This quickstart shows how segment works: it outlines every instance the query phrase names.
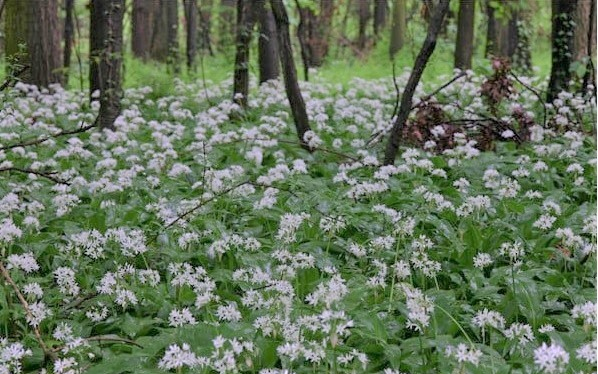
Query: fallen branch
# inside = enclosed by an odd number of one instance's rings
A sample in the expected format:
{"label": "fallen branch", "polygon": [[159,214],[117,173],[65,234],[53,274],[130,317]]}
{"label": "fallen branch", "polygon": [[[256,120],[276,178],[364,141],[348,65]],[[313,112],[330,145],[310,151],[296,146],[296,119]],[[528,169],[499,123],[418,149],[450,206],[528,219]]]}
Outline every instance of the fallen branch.
{"label": "fallen branch", "polygon": [[466,76],[466,72],[461,72],[461,73],[457,75],[447,82],[441,86],[439,87],[431,93],[421,98],[419,103],[413,106],[412,106],[411,110],[415,109],[422,105],[422,103],[423,103],[429,100],[434,96],[449,86],[456,81],[465,76]]}
{"label": "fallen branch", "polygon": [[432,18],[429,24],[427,35],[423,45],[415,61],[414,66],[402,95],[400,107],[398,114],[393,123],[389,141],[388,141],[383,161],[384,165],[393,165],[400,145],[403,129],[412,107],[413,95],[418,84],[429,59],[434,51],[436,44],[436,40],[444,19],[449,7],[449,0],[440,0],[439,4],[435,7]]}
{"label": "fallen branch", "polygon": [[91,124],[72,130],[64,130],[58,133],[42,138],[34,139],[19,143],[6,146],[0,147],[0,151],[7,150],[19,147],[24,147],[41,144],[51,139],[59,138],[63,136],[72,135],[85,132],[90,129],[96,127],[96,124]]}
{"label": "fallen branch", "polygon": [[158,237],[161,233],[167,230],[185,218],[210,202],[215,200],[220,197],[225,195],[230,192],[246,184],[250,184],[251,182],[250,180],[246,180],[226,189],[220,193],[202,201],[192,208],[177,216],[177,218],[168,224],[163,228],[153,237],[148,241],[148,244],[153,243]]}
{"label": "fallen branch", "polygon": [[0,172],[17,172],[27,174],[33,174],[38,176],[49,180],[57,184],[71,185],[69,182],[52,176],[58,172],[42,172],[27,168],[11,167],[6,167],[4,168],[0,168]]}
{"label": "fallen branch", "polygon": [[542,127],[546,129],[547,115],[547,110],[545,101],[543,99],[541,94],[536,90],[530,86],[521,81],[515,74],[511,72],[510,75],[520,84],[535,95],[541,104],[543,109],[543,116]]}
{"label": "fallen branch", "polygon": [[[30,320],[35,320],[29,306],[29,304],[10,275],[8,271],[4,266],[3,262],[0,260],[0,272],[4,278],[12,287],[16,295],[24,309],[27,316]],[[54,362],[57,358],[57,355],[51,350],[48,347],[43,340],[38,326],[32,325],[35,337],[44,353],[46,357],[50,357]]]}
{"label": "fallen branch", "polygon": [[21,75],[27,70],[30,69],[28,65],[21,67],[21,69],[20,69],[11,76],[5,80],[5,82],[1,85],[0,86],[0,92],[4,90],[12,84],[16,82],[16,78],[17,78]]}

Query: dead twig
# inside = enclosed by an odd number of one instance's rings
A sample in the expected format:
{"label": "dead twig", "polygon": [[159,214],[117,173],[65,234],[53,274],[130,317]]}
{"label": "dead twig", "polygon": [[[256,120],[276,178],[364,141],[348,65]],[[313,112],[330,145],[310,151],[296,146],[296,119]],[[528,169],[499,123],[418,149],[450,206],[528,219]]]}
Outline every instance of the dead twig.
{"label": "dead twig", "polygon": [[536,90],[530,86],[521,81],[515,74],[511,72],[510,75],[520,84],[535,95],[541,104],[543,109],[543,116],[542,127],[546,129],[547,115],[547,110],[545,101],[543,99],[541,94]]}
{"label": "dead twig", "polygon": [[[5,267],[2,261],[0,261],[0,272],[5,280],[10,284],[14,291],[19,301],[23,307],[28,318],[33,321],[34,317],[29,306],[29,304],[10,275],[8,271]],[[48,347],[43,340],[38,325],[32,325],[35,337],[44,353],[46,357],[50,357],[54,361],[58,358],[56,354],[50,349]]]}
{"label": "dead twig", "polygon": [[0,86],[0,92],[4,90],[12,84],[16,82],[16,78],[17,78],[30,68],[31,67],[27,65],[22,67],[11,76],[5,80],[5,82],[1,85]]}
{"label": "dead twig", "polygon": [[38,145],[52,139],[58,138],[63,136],[72,135],[85,132],[86,131],[97,126],[95,123],[72,130],[64,130],[58,133],[47,136],[47,137],[29,140],[23,142],[1,147],[0,146],[0,151],[7,150],[19,147],[25,147],[29,146]]}
{"label": "dead twig", "polygon": [[63,180],[52,176],[58,172],[42,172],[27,168],[11,167],[6,167],[4,168],[0,168],[0,172],[17,172],[27,174],[33,174],[38,176],[49,180],[57,184],[70,185],[69,181]]}

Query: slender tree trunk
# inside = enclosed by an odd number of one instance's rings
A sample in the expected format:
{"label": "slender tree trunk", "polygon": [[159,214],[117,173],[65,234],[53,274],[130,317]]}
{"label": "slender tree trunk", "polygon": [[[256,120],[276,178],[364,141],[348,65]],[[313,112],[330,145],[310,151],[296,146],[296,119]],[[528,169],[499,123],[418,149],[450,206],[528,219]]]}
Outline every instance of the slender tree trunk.
{"label": "slender tree trunk", "polygon": [[403,129],[411,110],[414,92],[418,84],[429,59],[435,49],[437,38],[448,10],[450,0],[441,0],[434,8],[424,43],[415,61],[414,66],[402,95],[398,114],[394,122],[384,156],[384,165],[393,165],[398,152],[401,140]]}
{"label": "slender tree trunk", "polygon": [[573,19],[577,2],[577,0],[552,0],[552,65],[550,78],[547,95],[547,101],[552,102],[561,91],[568,89],[571,76],[570,66],[572,59],[573,46],[574,24]]}
{"label": "slender tree trunk", "polygon": [[100,90],[100,108],[96,123],[101,129],[115,129],[114,123],[121,110],[122,88],[121,84],[122,78],[121,72],[122,64],[123,21],[125,4],[124,0],[92,0],[90,10],[90,93],[93,94],[96,90]]}
{"label": "slender tree trunk", "polygon": [[255,9],[263,9],[265,0],[237,0],[237,24],[236,53],[233,86],[233,101],[245,109],[247,106],[247,102],[249,87],[249,55],[251,38],[256,19],[256,14]]}
{"label": "slender tree trunk", "polygon": [[65,0],[65,9],[64,32],[64,46],[63,55],[64,77],[64,82],[65,86],[68,85],[70,64],[71,60],[71,54],[73,42],[74,34],[74,22],[73,18],[74,6],[74,0]]}
{"label": "slender tree trunk", "polygon": [[261,84],[269,80],[276,79],[279,77],[280,73],[279,63],[278,44],[275,19],[269,4],[260,12],[258,12],[259,20],[259,30],[258,49],[259,71],[259,80]]}
{"label": "slender tree trunk", "polygon": [[403,0],[395,0],[393,6],[393,15],[391,33],[391,38],[389,47],[389,51],[391,60],[393,60],[395,55],[403,46],[405,41],[406,27],[406,2]]}
{"label": "slender tree trunk", "polygon": [[298,83],[296,70],[294,62],[289,30],[289,20],[282,0],[270,0],[271,5],[274,16],[276,22],[278,39],[280,50],[279,50],[287,97],[289,102],[294,120],[297,133],[303,148],[312,151],[304,139],[304,135],[307,131],[311,131],[305,105]]}
{"label": "slender tree trunk", "polygon": [[31,83],[40,86],[46,87],[50,84],[55,83],[62,83],[63,78],[62,69],[63,66],[61,57],[58,11],[58,0],[47,0],[44,2],[33,2],[28,5],[32,13],[32,21],[30,25],[28,43],[29,49],[31,56]]}
{"label": "slender tree trunk", "polygon": [[496,20],[494,14],[494,9],[491,5],[491,0],[487,0],[485,3],[487,19],[487,31],[486,38],[485,57],[487,58],[495,53],[495,49],[496,33],[497,33],[496,26]]}
{"label": "slender tree trunk", "polygon": [[217,47],[220,50],[225,50],[232,44],[235,39],[236,33],[235,10],[237,0],[220,0],[218,26],[219,33]]}
{"label": "slender tree trunk", "polygon": [[152,39],[153,14],[158,5],[156,0],[133,0],[132,13],[132,36],[131,38],[133,55],[144,60],[149,59]]}
{"label": "slender tree trunk", "polygon": [[200,51],[207,52],[212,56],[213,52],[211,40],[211,36],[212,0],[208,0],[201,2],[198,8],[199,20],[199,47]]}
{"label": "slender tree trunk", "polygon": [[531,15],[529,11],[525,9],[517,10],[516,33],[513,58],[513,64],[515,68],[517,68],[525,73],[531,73],[532,69],[530,38],[530,29],[525,26],[530,24]]}
{"label": "slender tree trunk", "polygon": [[375,0],[374,5],[374,14],[373,27],[374,35],[378,37],[380,35],[386,24],[387,13],[388,9],[388,0]]}
{"label": "slender tree trunk", "polygon": [[[20,70],[20,66],[29,66],[29,69],[19,78],[24,82],[43,87],[53,83],[61,83],[63,78],[61,71],[63,67],[62,63],[58,22],[58,0],[52,0],[29,2],[18,0],[7,0],[5,25],[6,37],[6,52],[8,71],[10,76],[16,71]],[[26,47],[21,49],[22,44]]]}
{"label": "slender tree trunk", "polygon": [[463,70],[471,69],[472,63],[473,47],[475,18],[475,0],[460,0],[459,4],[458,25],[455,54],[455,68]]}
{"label": "slender tree trunk", "polygon": [[197,0],[184,0],[184,8],[186,23],[186,45],[187,65],[188,69],[192,69],[194,67],[194,63],[197,52],[197,38],[198,34],[197,23],[198,9],[197,4]]}
{"label": "slender tree trunk", "polygon": [[581,61],[588,56],[587,52],[588,36],[589,34],[587,29],[591,27],[590,22],[590,14],[592,11],[592,0],[578,0],[577,6],[574,14],[575,28],[573,43],[573,61]]}
{"label": "slender tree trunk", "polygon": [[332,0],[320,0],[320,9],[317,15],[310,7],[302,7],[300,2],[296,0],[296,4],[299,12],[300,20],[297,30],[297,35],[300,43],[302,59],[304,66],[305,80],[308,80],[308,69],[314,67],[320,67],[324,62],[325,58],[328,54],[330,33],[334,8],[334,4]]}
{"label": "slender tree trunk", "polygon": [[358,4],[358,43],[358,47],[360,51],[365,51],[368,41],[367,30],[368,23],[371,17],[370,5],[370,1],[359,1]]}
{"label": "slender tree trunk", "polygon": [[[4,22],[5,24],[5,50],[7,73],[8,76],[12,76],[24,66],[31,66],[31,61],[27,48],[22,49],[21,46],[26,46],[28,42],[28,28],[30,13],[28,4],[22,1],[16,0],[5,0],[5,11],[6,13]],[[26,81],[30,80],[31,74],[29,69],[20,76]]]}
{"label": "slender tree trunk", "polygon": [[591,6],[590,11],[588,15],[590,27],[587,30],[588,34],[586,40],[586,51],[588,58],[586,65],[586,70],[583,79],[581,90],[585,93],[590,83],[594,83],[594,91],[593,93],[596,97],[596,72],[594,64],[593,59],[596,55],[596,0],[591,0]]}
{"label": "slender tree trunk", "polygon": [[166,62],[173,67],[175,72],[179,72],[178,55],[178,0],[162,0],[158,2],[158,6],[154,14],[153,31],[150,52],[151,58],[157,61]]}

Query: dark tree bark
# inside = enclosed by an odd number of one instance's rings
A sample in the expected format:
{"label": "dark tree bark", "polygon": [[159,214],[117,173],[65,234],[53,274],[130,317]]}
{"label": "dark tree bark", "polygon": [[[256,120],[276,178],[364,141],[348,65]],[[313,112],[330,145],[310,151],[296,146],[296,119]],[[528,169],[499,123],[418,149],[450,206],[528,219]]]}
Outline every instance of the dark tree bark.
{"label": "dark tree bark", "polygon": [[72,47],[74,34],[74,22],[73,18],[74,6],[74,0],[65,0],[65,10],[64,31],[63,35],[64,39],[63,61],[64,71],[64,82],[66,86],[68,83]]}
{"label": "dark tree bark", "polygon": [[274,16],[276,22],[278,39],[280,50],[279,50],[287,97],[290,105],[298,137],[302,147],[310,151],[311,149],[304,140],[304,135],[307,131],[311,131],[305,105],[298,83],[296,70],[294,62],[289,29],[289,20],[282,0],[270,0],[271,5]]}
{"label": "dark tree bark", "polygon": [[211,40],[211,36],[212,0],[209,0],[201,2],[198,8],[199,20],[199,37],[199,46],[200,51],[207,52],[212,56],[213,52]]}
{"label": "dark tree bark", "polygon": [[160,0],[154,14],[153,31],[150,52],[151,58],[157,61],[165,62],[174,67],[174,71],[178,72],[179,68],[178,61],[178,53],[179,49],[178,42],[178,0]]}
{"label": "dark tree bark", "polygon": [[552,102],[561,91],[568,89],[571,76],[570,66],[572,61],[574,26],[573,18],[578,0],[552,0],[552,65],[547,95],[547,102]]}
{"label": "dark tree bark", "polygon": [[255,23],[255,8],[264,8],[263,0],[237,0],[237,25],[236,48],[236,52],[233,85],[233,101],[239,105],[244,109],[247,107],[247,102],[249,87],[249,45],[251,41],[251,36]]}
{"label": "dark tree bark", "polygon": [[594,0],[578,0],[576,10],[574,15],[575,27],[574,43],[573,52],[575,61],[584,61],[589,56],[594,56],[595,53],[588,54],[588,48],[587,50],[588,43],[595,44],[596,43],[595,34],[595,23],[591,23],[592,13],[594,12],[593,8]]}
{"label": "dark tree bark", "polygon": [[280,76],[278,45],[276,25],[272,11],[269,5],[263,8],[263,10],[258,12],[259,20],[259,30],[258,49],[259,71],[259,80],[260,84],[272,79],[276,79]]}
{"label": "dark tree bark", "polygon": [[[58,0],[52,0],[29,2],[18,0],[7,0],[5,25],[6,37],[6,52],[8,71],[11,76],[14,72],[13,68],[20,69],[18,65],[31,67],[20,77],[24,82],[43,87],[53,83],[61,83],[63,76],[61,72],[62,68],[58,15]],[[20,50],[19,44],[25,45],[25,50]]]}
{"label": "dark tree bark", "polygon": [[374,5],[374,11],[373,30],[375,36],[379,36],[381,32],[384,28],[386,24],[387,15],[388,7],[388,0],[375,0]]}
{"label": "dark tree bark", "polygon": [[100,110],[95,122],[101,129],[115,129],[114,123],[121,110],[122,87],[121,83],[123,28],[124,0],[92,0],[90,6],[90,95],[99,89]]}
{"label": "dark tree bark", "polygon": [[497,29],[497,21],[494,14],[494,8],[491,4],[491,0],[487,0],[485,4],[486,8],[487,22],[486,47],[485,48],[485,57],[487,58],[494,54],[496,49],[495,45],[496,41]]}
{"label": "dark tree bark", "polygon": [[406,2],[403,0],[395,0],[393,6],[393,15],[391,33],[391,38],[389,46],[389,52],[391,60],[393,60],[395,55],[403,46],[405,41],[406,27]]}
{"label": "dark tree bark", "polygon": [[403,128],[407,120],[412,107],[413,95],[429,59],[435,49],[437,38],[448,10],[450,0],[441,0],[434,8],[427,32],[426,38],[416,58],[413,69],[401,97],[401,100],[398,114],[394,121],[388,143],[385,151],[384,160],[385,165],[393,165],[400,145]]}
{"label": "dark tree bark", "polygon": [[334,8],[334,4],[332,0],[320,0],[320,11],[317,15],[312,8],[306,7],[301,7],[300,2],[296,0],[296,4],[299,12],[300,20],[297,30],[297,35],[300,43],[302,60],[304,65],[304,71],[305,79],[308,80],[308,69],[314,67],[320,67],[328,53],[331,27]]}
{"label": "dark tree bark", "polygon": [[594,83],[594,88],[593,93],[596,97],[596,74],[595,67],[593,62],[593,58],[596,54],[596,0],[591,0],[591,4],[590,11],[588,15],[590,27],[587,30],[588,34],[586,40],[586,51],[588,58],[586,65],[586,70],[584,75],[582,84],[581,88],[582,92],[586,92],[590,83]]}
{"label": "dark tree bark", "polygon": [[149,58],[152,39],[153,15],[154,11],[157,7],[157,0],[133,0],[132,13],[132,36],[131,38],[133,55],[138,58],[145,60]]}
{"label": "dark tree bark", "polygon": [[365,50],[368,43],[367,27],[370,19],[371,20],[370,1],[358,1],[358,38],[357,45],[360,51]]}
{"label": "dark tree bark", "polygon": [[236,9],[236,0],[220,0],[219,15],[219,27],[217,49],[222,51],[227,49],[235,40],[236,34],[235,9]]}
{"label": "dark tree bark", "polygon": [[185,17],[186,21],[186,47],[187,65],[188,69],[192,69],[194,66],[195,57],[197,53],[197,38],[198,34],[197,23],[198,9],[197,4],[197,0],[183,0]]}
{"label": "dark tree bark", "polygon": [[516,35],[514,38],[514,52],[512,58],[514,67],[526,73],[531,73],[532,69],[530,39],[530,29],[525,25],[529,25],[531,17],[530,11],[526,9],[519,9],[516,14],[516,18],[515,31]]}
{"label": "dark tree bark", "polygon": [[475,21],[474,17],[475,13],[475,0],[460,0],[459,4],[458,25],[455,54],[455,67],[464,70],[471,69],[472,63],[474,32]]}

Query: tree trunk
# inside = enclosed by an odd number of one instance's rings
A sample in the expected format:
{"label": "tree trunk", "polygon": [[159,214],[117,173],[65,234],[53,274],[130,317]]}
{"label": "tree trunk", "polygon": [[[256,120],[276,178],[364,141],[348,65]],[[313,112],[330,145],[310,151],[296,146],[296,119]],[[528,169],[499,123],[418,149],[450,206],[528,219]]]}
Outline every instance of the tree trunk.
{"label": "tree trunk", "polygon": [[[45,87],[53,83],[61,83],[63,76],[61,72],[62,66],[58,20],[58,0],[50,0],[30,2],[18,0],[7,0],[5,26],[6,30],[6,53],[9,76],[20,70],[20,66],[30,66],[24,75],[19,76],[23,82]],[[20,45],[25,45],[25,49],[21,49]]]}
{"label": "tree trunk", "polygon": [[150,52],[151,58],[157,61],[165,62],[174,67],[174,71],[178,72],[179,68],[178,63],[178,0],[160,0],[154,14],[153,31]]}
{"label": "tree trunk", "polygon": [[486,47],[485,48],[485,57],[488,58],[495,53],[496,48],[495,43],[496,41],[497,29],[496,25],[497,21],[494,14],[494,9],[491,5],[491,0],[487,0],[485,4],[486,8],[487,22]]}
{"label": "tree trunk", "polygon": [[73,18],[74,4],[74,0],[65,0],[65,5],[64,36],[63,64],[64,70],[64,82],[65,86],[68,85],[69,72],[74,33],[74,22]]}
{"label": "tree trunk", "polygon": [[236,52],[233,85],[233,101],[239,105],[244,109],[247,107],[247,102],[249,87],[249,54],[250,50],[249,46],[255,22],[256,15],[255,8],[264,8],[264,0],[237,0],[237,25],[236,48]]}
{"label": "tree trunk", "polygon": [[435,49],[437,37],[442,27],[443,21],[448,11],[450,0],[441,0],[434,8],[424,43],[415,61],[414,66],[404,90],[402,94],[398,115],[394,121],[389,140],[385,151],[384,160],[385,165],[393,165],[398,152],[404,126],[411,110],[414,92],[418,84],[429,59]]}
{"label": "tree trunk", "polygon": [[183,0],[184,4],[184,8],[186,23],[186,47],[187,65],[188,69],[192,69],[194,66],[195,57],[197,53],[197,38],[198,34],[197,23],[198,9],[197,4],[197,0]]}
{"label": "tree trunk", "polygon": [[156,0],[133,0],[132,13],[132,34],[131,38],[133,55],[144,60],[149,59],[152,39],[153,15],[154,11],[158,6]]}
{"label": "tree trunk", "polygon": [[202,1],[198,7],[199,21],[199,49],[204,52],[207,51],[212,57],[213,52],[211,40],[211,36],[210,29],[211,31],[212,4],[212,0]]}
{"label": "tree trunk", "polygon": [[531,73],[532,70],[530,39],[530,30],[525,25],[530,25],[531,13],[526,9],[520,9],[517,13],[517,19],[515,29],[516,33],[513,58],[513,66],[525,73]]}
{"label": "tree trunk", "polygon": [[369,21],[371,17],[370,5],[370,1],[359,1],[358,4],[358,43],[358,47],[360,51],[364,51],[366,49],[368,40],[367,31],[367,26]]}
{"label": "tree trunk", "polygon": [[297,35],[300,43],[302,59],[304,64],[305,75],[305,79],[308,80],[308,69],[314,67],[320,67],[328,53],[330,33],[334,8],[334,4],[332,0],[320,0],[320,10],[317,15],[312,8],[306,7],[302,7],[298,0],[296,2],[300,18],[300,22],[297,29]]}
{"label": "tree trunk", "polygon": [[263,11],[259,12],[259,30],[258,49],[259,71],[259,80],[260,84],[272,79],[276,79],[280,76],[279,62],[278,43],[276,29],[276,25],[272,11],[270,6],[265,6]]}
{"label": "tree trunk", "polygon": [[459,4],[458,25],[455,54],[455,68],[463,70],[471,69],[472,65],[473,46],[475,19],[475,0],[460,0]]}
{"label": "tree trunk", "polygon": [[573,19],[577,2],[577,0],[552,0],[552,65],[547,95],[547,102],[552,102],[561,91],[568,89],[571,74],[570,67],[572,59],[573,46],[574,24]]}
{"label": "tree trunk", "polygon": [[232,44],[235,39],[236,34],[235,25],[236,25],[235,18],[236,0],[220,0],[218,25],[219,23],[219,34],[217,46],[218,50],[225,50]]}
{"label": "tree trunk", "polygon": [[588,15],[590,27],[587,30],[588,34],[586,39],[586,52],[589,57],[586,64],[586,71],[585,71],[581,88],[582,92],[585,93],[590,83],[593,83],[594,85],[593,95],[596,96],[596,73],[594,64],[593,59],[596,55],[596,0],[591,0],[591,6],[590,11]]}
{"label": "tree trunk", "polygon": [[406,2],[403,0],[395,0],[393,6],[393,15],[391,33],[391,38],[389,47],[389,51],[391,60],[395,60],[394,59],[395,54],[403,47],[405,41],[406,27]]}
{"label": "tree trunk", "polygon": [[101,129],[115,129],[114,122],[120,113],[122,92],[121,80],[123,29],[123,20],[125,4],[123,0],[92,0],[90,10],[90,93],[93,94],[96,90],[100,90],[100,108],[96,123]]}
{"label": "tree trunk", "polygon": [[374,11],[373,30],[375,36],[379,36],[384,28],[386,24],[387,13],[388,7],[388,0],[375,0],[374,5]]}
{"label": "tree trunk", "polygon": [[298,83],[296,70],[294,62],[289,30],[289,20],[282,0],[270,0],[271,5],[277,28],[278,39],[280,50],[279,50],[287,97],[290,105],[298,137],[302,147],[310,151],[311,149],[304,140],[304,135],[307,131],[311,131],[305,105]]}
{"label": "tree trunk", "polygon": [[573,57],[574,61],[585,61],[586,57],[595,55],[595,47],[592,48],[592,53],[588,54],[588,44],[590,43],[595,46],[596,42],[595,29],[595,23],[591,23],[592,12],[594,12],[593,7],[595,3],[591,0],[578,0],[576,10],[574,16],[575,25],[574,46],[574,55]]}

